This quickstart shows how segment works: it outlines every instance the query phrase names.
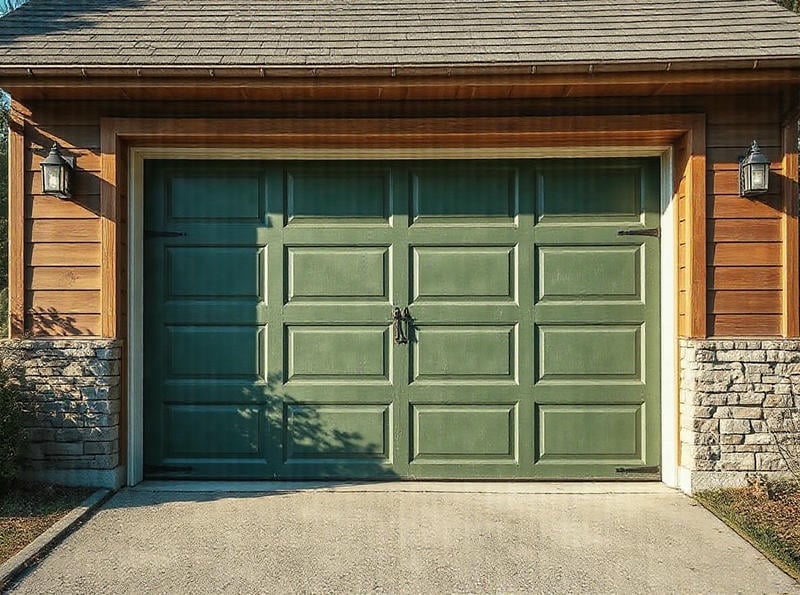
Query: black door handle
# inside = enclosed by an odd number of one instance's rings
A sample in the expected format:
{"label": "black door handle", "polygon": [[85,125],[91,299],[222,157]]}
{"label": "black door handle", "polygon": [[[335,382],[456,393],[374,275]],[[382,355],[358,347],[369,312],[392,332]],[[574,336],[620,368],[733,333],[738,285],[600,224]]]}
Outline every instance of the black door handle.
{"label": "black door handle", "polygon": [[143,235],[145,239],[157,238],[166,237],[185,237],[187,233],[181,232],[164,231],[154,230],[144,230]]}
{"label": "black door handle", "polygon": [[408,342],[407,336],[405,334],[403,328],[404,314],[399,307],[395,307],[393,311],[393,336],[395,344],[404,344]]}
{"label": "black door handle", "polygon": [[646,228],[644,229],[639,229],[619,230],[617,233],[618,236],[639,236],[660,237],[660,232],[659,228]]}
{"label": "black door handle", "polygon": [[[411,316],[409,308],[405,307],[402,311],[399,307],[395,307],[392,314],[393,326],[393,336],[395,344],[405,344],[409,342],[409,326],[413,319]],[[403,323],[405,323],[405,327],[404,329]]]}

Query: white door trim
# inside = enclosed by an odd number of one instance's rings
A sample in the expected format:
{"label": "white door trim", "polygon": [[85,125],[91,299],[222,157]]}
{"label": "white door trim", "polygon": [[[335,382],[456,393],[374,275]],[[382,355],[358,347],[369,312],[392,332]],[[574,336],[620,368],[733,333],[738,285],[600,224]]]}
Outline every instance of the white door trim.
{"label": "white door trim", "polygon": [[128,209],[128,341],[127,412],[128,416],[127,485],[137,485],[143,478],[143,265],[144,161],[148,159],[261,159],[265,160],[398,159],[457,159],[621,157],[648,157],[657,156],[661,158],[661,259],[660,264],[661,324],[661,470],[663,483],[671,487],[677,487],[678,434],[679,430],[677,413],[678,393],[676,370],[677,313],[676,298],[677,278],[673,196],[672,151],[669,146],[647,147],[496,148],[488,149],[464,148],[436,149],[277,149],[133,147],[129,150]]}

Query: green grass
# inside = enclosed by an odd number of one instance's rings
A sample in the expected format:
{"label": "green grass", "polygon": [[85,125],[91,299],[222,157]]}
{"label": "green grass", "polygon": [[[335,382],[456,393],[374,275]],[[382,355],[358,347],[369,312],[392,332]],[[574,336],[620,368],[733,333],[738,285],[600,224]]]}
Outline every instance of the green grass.
{"label": "green grass", "polygon": [[766,495],[750,488],[737,488],[701,492],[695,495],[696,500],[740,534],[785,572],[800,581],[800,513],[795,500],[800,498],[770,500]]}
{"label": "green grass", "polygon": [[0,489],[0,563],[8,559],[32,541],[63,516],[78,505],[94,491],[89,488],[75,488],[43,484],[19,482],[9,487]]}

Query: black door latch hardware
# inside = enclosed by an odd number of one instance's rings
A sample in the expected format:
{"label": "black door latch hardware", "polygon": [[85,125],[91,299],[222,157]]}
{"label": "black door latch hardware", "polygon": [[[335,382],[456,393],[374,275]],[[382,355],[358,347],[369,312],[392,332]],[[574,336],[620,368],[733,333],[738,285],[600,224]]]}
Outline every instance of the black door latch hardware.
{"label": "black door latch hardware", "polygon": [[659,228],[647,228],[645,229],[639,229],[619,230],[617,233],[618,236],[639,236],[660,237],[660,232]]}
{"label": "black door latch hardware", "polygon": [[[412,320],[409,309],[407,306],[402,310],[396,306],[393,311],[392,320],[393,318],[393,335],[395,344],[405,344],[409,342],[408,338],[409,334],[409,324]],[[405,323],[405,328],[403,327],[403,323]]]}
{"label": "black door latch hardware", "polygon": [[144,230],[143,234],[145,239],[155,238],[178,237],[185,237],[187,233],[181,232],[162,231],[154,230]]}
{"label": "black door latch hardware", "polygon": [[656,474],[660,473],[660,466],[639,466],[637,467],[617,467],[615,471],[618,473],[645,474]]}

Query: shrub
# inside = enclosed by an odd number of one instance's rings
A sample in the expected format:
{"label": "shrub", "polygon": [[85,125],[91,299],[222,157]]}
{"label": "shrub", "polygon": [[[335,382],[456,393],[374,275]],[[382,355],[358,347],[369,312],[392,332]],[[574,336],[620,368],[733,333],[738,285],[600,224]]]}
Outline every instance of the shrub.
{"label": "shrub", "polygon": [[10,483],[15,477],[19,469],[19,462],[25,438],[25,433],[23,423],[23,414],[20,404],[20,392],[18,386],[14,383],[6,370],[0,367],[0,485]]}

